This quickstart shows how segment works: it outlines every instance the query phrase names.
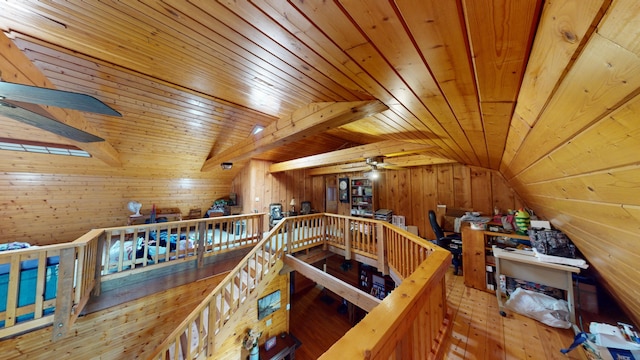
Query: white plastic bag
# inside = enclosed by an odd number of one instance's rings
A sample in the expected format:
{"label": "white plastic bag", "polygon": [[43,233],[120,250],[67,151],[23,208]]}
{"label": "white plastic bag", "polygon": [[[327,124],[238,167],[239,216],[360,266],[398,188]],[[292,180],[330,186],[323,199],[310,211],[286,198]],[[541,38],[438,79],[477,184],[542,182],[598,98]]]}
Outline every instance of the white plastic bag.
{"label": "white plastic bag", "polygon": [[509,299],[505,304],[507,308],[518,313],[537,320],[549,326],[566,329],[572,327],[569,318],[569,311],[567,302],[564,300],[558,300],[550,296],[521,288],[517,288],[511,295]]}

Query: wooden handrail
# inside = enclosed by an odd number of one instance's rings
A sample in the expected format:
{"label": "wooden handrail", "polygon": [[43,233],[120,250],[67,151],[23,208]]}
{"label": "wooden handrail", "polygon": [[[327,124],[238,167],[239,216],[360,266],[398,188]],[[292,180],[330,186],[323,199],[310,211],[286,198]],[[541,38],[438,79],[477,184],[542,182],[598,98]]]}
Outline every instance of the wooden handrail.
{"label": "wooden handrail", "polygon": [[[0,338],[48,325],[53,324],[52,335],[54,341],[63,338],[69,331],[92,294],[96,295],[100,294],[100,283],[105,279],[126,275],[128,271],[148,271],[182,261],[195,260],[200,253],[202,258],[245,247],[253,247],[262,237],[263,220],[265,213],[251,213],[253,214],[141,225],[135,225],[91,230],[72,242],[34,247],[6,252],[0,252],[0,265],[9,268],[5,311],[0,311]],[[157,237],[164,231],[178,235],[188,233],[190,228],[198,234],[198,240],[202,239],[204,245],[198,248],[180,250],[168,251],[161,256],[154,257],[155,262],[149,262],[146,256],[138,263],[130,262],[138,268],[126,270],[121,256],[114,273],[108,273],[109,251],[114,241],[121,240],[120,254],[124,253],[124,239],[127,234],[136,237],[140,233],[148,242],[150,233],[154,232]],[[35,285],[32,304],[18,306],[18,292],[20,288],[20,276],[21,264],[28,260],[37,261]],[[239,221],[245,230],[242,235],[234,236],[227,235],[218,242],[210,241],[200,234],[199,229],[231,228]],[[59,261],[58,265],[48,270],[47,259],[56,257]],[[47,271],[58,272],[47,277]],[[33,318],[30,320],[24,320],[25,315]],[[57,274],[57,282],[46,279],[56,279]],[[159,252],[157,243],[155,250]],[[211,235],[204,231],[205,236]]]}
{"label": "wooden handrail", "polygon": [[[436,358],[447,330],[446,287],[444,281],[444,274],[451,261],[450,253],[408,232],[382,221],[327,214],[316,214],[286,218],[275,226],[256,246],[168,337],[152,353],[149,359],[177,358],[176,352],[181,351],[185,359],[191,359],[214,356],[216,346],[233,333],[234,329],[224,324],[236,324],[232,319],[242,313],[243,303],[255,301],[257,295],[272,278],[268,278],[261,271],[251,286],[235,288],[238,279],[242,279],[243,269],[250,267],[250,261],[257,261],[260,254],[271,254],[265,266],[281,266],[284,253],[293,253],[317,246],[331,247],[339,252],[354,253],[356,257],[367,258],[374,263],[385,262],[381,267],[391,269],[401,279],[406,279],[383,302],[387,306],[374,308],[361,323],[352,329],[327,352],[321,358],[383,359],[400,350],[421,355],[413,358]],[[196,348],[181,348],[182,344],[192,344],[191,328],[200,329]],[[360,341],[362,345],[345,352],[351,341]],[[418,344],[406,340],[419,339]],[[201,324],[208,324],[205,331]],[[354,240],[349,241],[350,234]]]}

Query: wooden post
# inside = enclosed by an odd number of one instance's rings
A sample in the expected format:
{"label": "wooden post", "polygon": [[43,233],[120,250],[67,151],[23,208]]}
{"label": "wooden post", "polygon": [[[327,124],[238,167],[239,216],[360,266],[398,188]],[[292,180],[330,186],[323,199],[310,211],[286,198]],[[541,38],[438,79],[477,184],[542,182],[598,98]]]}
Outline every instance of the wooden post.
{"label": "wooden post", "polygon": [[58,273],[58,286],[56,298],[56,302],[53,325],[52,338],[54,342],[63,338],[68,333],[70,320],[72,314],[73,302],[73,290],[74,272],[76,256],[76,252],[75,248],[60,249],[60,255]]}
{"label": "wooden post", "polygon": [[351,236],[350,225],[350,221],[349,219],[345,219],[345,229],[344,233],[345,245],[345,260],[351,260]]}
{"label": "wooden post", "polygon": [[217,313],[215,300],[209,301],[209,310],[208,312],[209,316],[208,322],[209,326],[207,331],[207,335],[208,345],[206,351],[208,359],[212,357],[215,353],[216,345],[216,334],[215,330],[216,326],[216,315]]}
{"label": "wooden post", "polygon": [[378,263],[377,267],[380,272],[384,275],[388,275],[389,271],[388,266],[385,255],[385,245],[384,226],[380,223],[376,223],[376,235]]}
{"label": "wooden post", "polygon": [[[98,238],[97,250],[96,254],[95,275],[95,284],[92,293],[93,296],[99,296],[101,292],[101,285],[102,273],[103,259],[105,247],[106,237],[106,233],[103,231]],[[108,260],[104,263],[108,265]]]}
{"label": "wooden post", "polygon": [[203,268],[204,264],[205,240],[207,231],[207,225],[206,221],[198,222],[199,229],[199,233],[197,251],[197,268]]}

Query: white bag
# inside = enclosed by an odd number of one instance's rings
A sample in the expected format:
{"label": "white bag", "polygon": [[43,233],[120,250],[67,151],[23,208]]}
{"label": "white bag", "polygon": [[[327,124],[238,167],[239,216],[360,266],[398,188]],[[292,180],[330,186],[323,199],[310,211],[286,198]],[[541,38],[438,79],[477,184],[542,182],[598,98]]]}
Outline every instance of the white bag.
{"label": "white bag", "polygon": [[509,299],[505,304],[507,308],[518,313],[537,320],[549,326],[568,329],[572,326],[569,320],[569,311],[567,302],[564,300],[558,300],[550,296],[540,293],[520,288],[517,288],[511,295]]}

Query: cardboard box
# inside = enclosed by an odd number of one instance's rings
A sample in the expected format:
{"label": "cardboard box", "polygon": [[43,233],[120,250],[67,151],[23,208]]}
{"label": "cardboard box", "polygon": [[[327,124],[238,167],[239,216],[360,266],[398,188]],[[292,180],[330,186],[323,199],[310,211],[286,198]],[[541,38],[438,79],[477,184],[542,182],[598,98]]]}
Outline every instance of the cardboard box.
{"label": "cardboard box", "polygon": [[445,232],[454,232],[455,228],[455,219],[463,216],[466,212],[473,211],[469,209],[455,208],[449,208],[445,205],[437,205],[436,214],[439,223],[442,228]]}

